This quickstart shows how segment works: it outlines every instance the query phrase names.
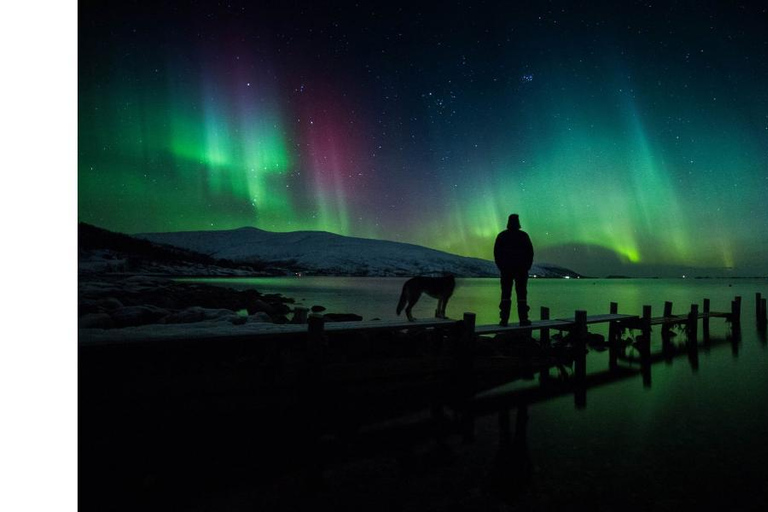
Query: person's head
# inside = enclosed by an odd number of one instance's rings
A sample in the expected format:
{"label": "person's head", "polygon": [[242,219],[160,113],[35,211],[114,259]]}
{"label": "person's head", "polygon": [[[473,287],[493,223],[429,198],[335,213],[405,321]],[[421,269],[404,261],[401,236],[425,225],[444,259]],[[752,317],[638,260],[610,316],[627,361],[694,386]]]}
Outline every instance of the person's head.
{"label": "person's head", "polygon": [[511,214],[508,218],[507,229],[514,230],[519,230],[521,227],[518,214]]}

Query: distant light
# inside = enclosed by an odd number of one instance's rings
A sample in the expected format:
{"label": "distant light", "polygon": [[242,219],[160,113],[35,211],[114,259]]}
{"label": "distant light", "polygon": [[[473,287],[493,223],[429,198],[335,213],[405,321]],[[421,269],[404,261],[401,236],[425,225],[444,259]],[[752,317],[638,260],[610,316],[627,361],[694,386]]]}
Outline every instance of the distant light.
{"label": "distant light", "polygon": [[570,276],[566,276],[568,275],[564,276],[565,279],[570,279]]}
{"label": "distant light", "polygon": [[682,275],[682,278],[685,279],[686,277],[686,275]]}

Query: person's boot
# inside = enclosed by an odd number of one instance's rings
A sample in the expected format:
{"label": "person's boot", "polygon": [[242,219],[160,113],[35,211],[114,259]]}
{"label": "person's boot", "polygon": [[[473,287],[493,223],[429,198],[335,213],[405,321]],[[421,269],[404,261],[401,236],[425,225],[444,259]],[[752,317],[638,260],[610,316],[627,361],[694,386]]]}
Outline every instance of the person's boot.
{"label": "person's boot", "polygon": [[528,313],[530,309],[526,302],[519,302],[517,309],[518,309],[519,323],[520,326],[527,326],[531,325],[531,321],[529,320]]}
{"label": "person's boot", "polygon": [[504,327],[508,326],[508,321],[510,316],[511,306],[511,300],[502,300],[499,305],[500,311],[500,321],[499,325]]}

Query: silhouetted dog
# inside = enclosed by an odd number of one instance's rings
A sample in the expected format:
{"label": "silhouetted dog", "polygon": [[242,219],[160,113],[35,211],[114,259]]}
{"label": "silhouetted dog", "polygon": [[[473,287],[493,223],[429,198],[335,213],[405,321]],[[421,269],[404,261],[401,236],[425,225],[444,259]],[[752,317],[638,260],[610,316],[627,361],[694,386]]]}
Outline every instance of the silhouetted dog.
{"label": "silhouetted dog", "polygon": [[445,311],[447,303],[453,293],[455,286],[455,281],[454,276],[450,275],[438,277],[415,277],[410,279],[404,283],[396,311],[399,316],[404,307],[409,321],[414,321],[411,311],[414,306],[418,301],[422,293],[438,299],[437,308],[435,314],[435,318],[446,318]]}

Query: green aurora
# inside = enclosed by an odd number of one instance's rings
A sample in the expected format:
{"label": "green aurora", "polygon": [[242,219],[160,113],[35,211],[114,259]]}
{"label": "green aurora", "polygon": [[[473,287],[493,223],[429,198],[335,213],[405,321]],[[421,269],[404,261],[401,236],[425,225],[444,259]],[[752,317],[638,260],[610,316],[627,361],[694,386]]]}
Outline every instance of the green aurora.
{"label": "green aurora", "polygon": [[[510,212],[518,212],[537,249],[537,260],[558,263],[586,273],[604,273],[670,266],[728,269],[749,273],[768,273],[768,65],[766,35],[748,20],[724,18],[711,29],[707,12],[667,11],[664,17],[627,14],[632,30],[609,28],[620,12],[592,12],[556,23],[525,10],[513,21],[492,23],[490,30],[457,29],[458,19],[430,28],[407,25],[400,32],[407,44],[392,36],[392,24],[406,14],[395,12],[364,22],[348,15],[328,24],[325,37],[316,34],[323,21],[298,20],[295,27],[262,15],[201,25],[189,15],[164,18],[163,30],[129,6],[110,15],[123,20],[106,35],[102,15],[86,8],[81,28],[79,123],[79,219],[126,233],[256,227],[276,231],[315,230],[408,242],[490,260],[493,241]],[[677,16],[688,24],[670,33],[667,25]],[[350,43],[339,47],[341,29]]]}

